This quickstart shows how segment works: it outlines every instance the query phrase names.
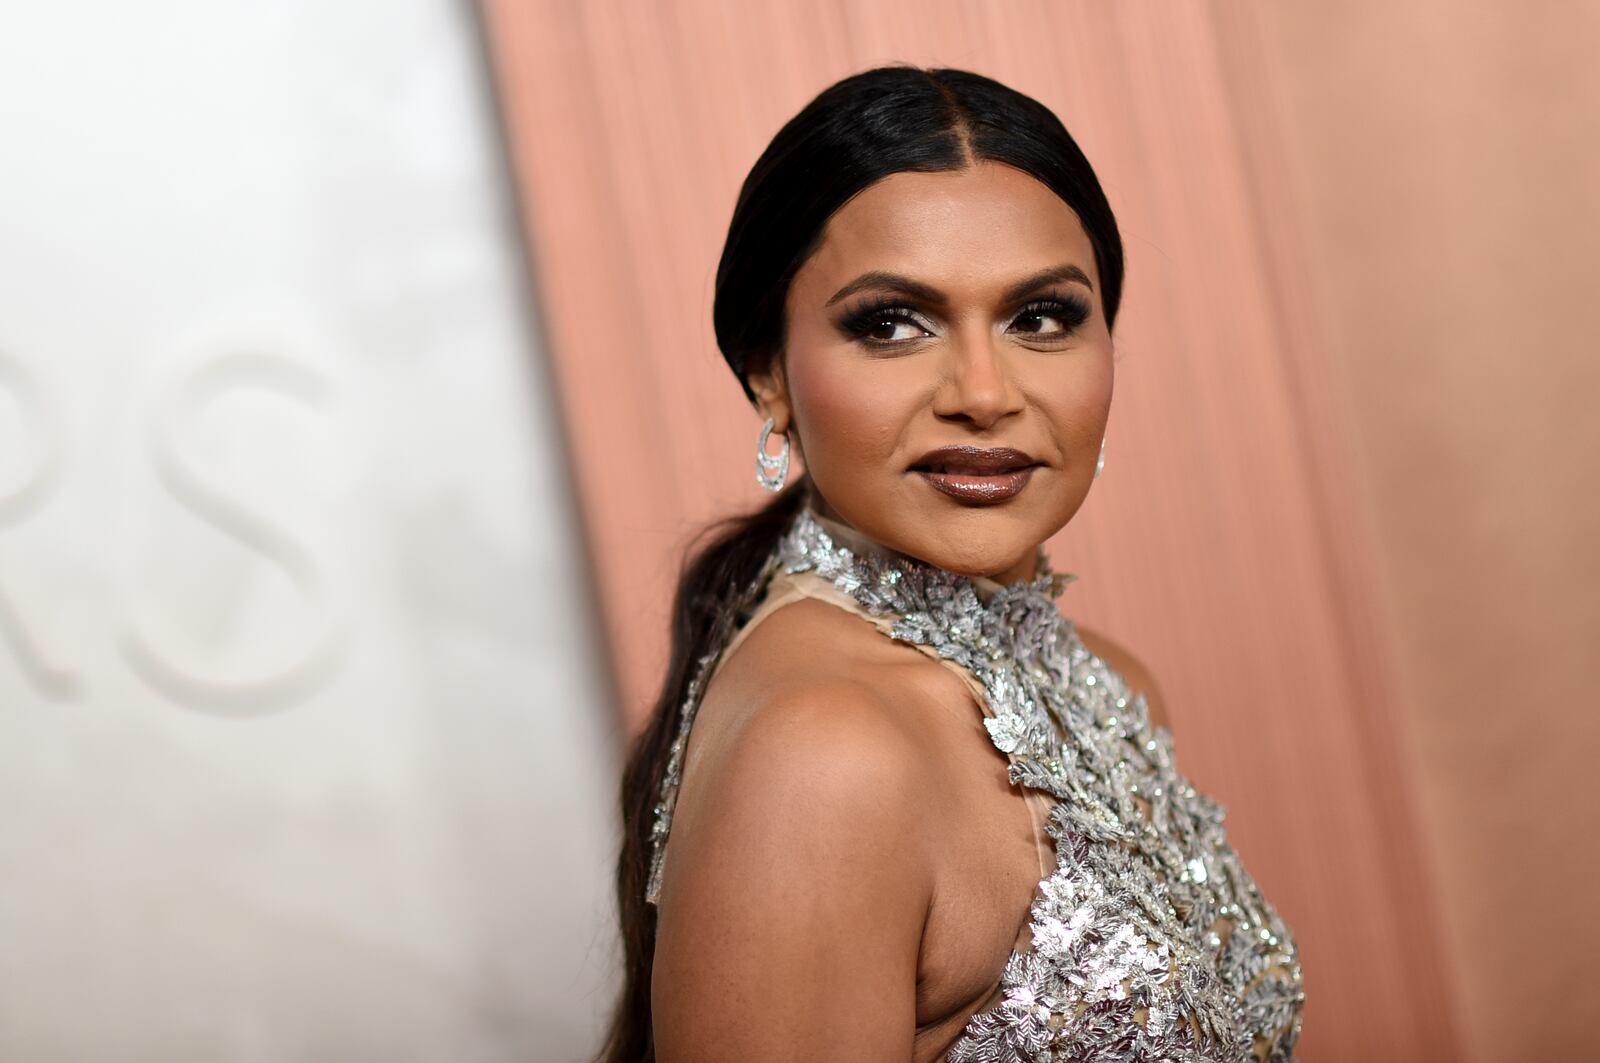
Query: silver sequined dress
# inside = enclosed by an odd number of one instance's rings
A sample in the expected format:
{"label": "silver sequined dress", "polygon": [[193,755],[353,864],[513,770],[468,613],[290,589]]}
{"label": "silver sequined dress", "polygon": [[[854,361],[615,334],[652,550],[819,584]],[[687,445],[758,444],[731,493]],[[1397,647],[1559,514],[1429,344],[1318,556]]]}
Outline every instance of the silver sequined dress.
{"label": "silver sequined dress", "polygon": [[[1037,886],[1029,914],[1030,943],[1011,952],[990,1005],[972,1016],[944,1058],[951,1063],[1035,1063],[1070,1060],[1079,1063],[1235,1063],[1292,1061],[1305,998],[1293,934],[1261,893],[1224,835],[1224,809],[1177,772],[1170,731],[1149,724],[1145,699],[1087,647],[1053,601],[1071,577],[1054,575],[1041,548],[1036,578],[1008,584],[964,576],[885,550],[807,507],[800,509],[749,596],[753,602],[773,577],[822,580],[887,635],[948,663],[969,678],[993,744],[1008,759],[1010,782],[1043,798],[1057,866]],[[656,902],[689,731],[706,682],[735,640],[701,658],[684,703],[656,813],[654,854],[646,899]]]}

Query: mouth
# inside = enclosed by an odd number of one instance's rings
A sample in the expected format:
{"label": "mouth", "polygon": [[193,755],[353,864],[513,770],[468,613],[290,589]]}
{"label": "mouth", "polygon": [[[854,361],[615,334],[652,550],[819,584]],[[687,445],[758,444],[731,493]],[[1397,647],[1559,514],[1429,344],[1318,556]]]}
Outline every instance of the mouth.
{"label": "mouth", "polygon": [[969,446],[952,446],[930,451],[908,470],[920,476],[931,486],[949,496],[965,502],[989,504],[1005,500],[1018,494],[1031,478],[1033,470],[1042,464],[1024,452],[1011,448],[980,448]]}

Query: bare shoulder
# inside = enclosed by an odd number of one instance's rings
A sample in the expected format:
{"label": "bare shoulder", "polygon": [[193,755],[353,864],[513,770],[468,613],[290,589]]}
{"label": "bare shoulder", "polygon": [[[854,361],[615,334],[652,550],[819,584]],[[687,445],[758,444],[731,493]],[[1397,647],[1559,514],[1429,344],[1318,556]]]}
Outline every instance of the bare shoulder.
{"label": "bare shoulder", "polygon": [[1103,633],[1078,623],[1077,630],[1084,645],[1121,675],[1131,689],[1145,695],[1150,722],[1153,727],[1169,727],[1164,699],[1149,668],[1129,649]]}
{"label": "bare shoulder", "polygon": [[843,1058],[909,1058],[915,1022],[917,965],[923,924],[932,898],[932,848],[921,825],[925,784],[914,738],[876,690],[845,671],[779,684],[758,697],[729,729],[725,742],[698,765],[693,794],[677,809],[663,883],[654,974],[654,1010],[659,1059],[733,1060],[818,1055],[846,1047]]}
{"label": "bare shoulder", "polygon": [[[742,845],[757,835],[789,845],[823,843],[829,831],[850,823],[853,837],[872,830],[902,834],[919,813],[918,791],[925,786],[926,761],[916,728],[897,707],[885,669],[870,668],[876,645],[857,641],[862,633],[836,624],[839,609],[803,600],[778,611],[745,642],[727,668],[715,678],[700,712],[716,712],[715,737],[707,732],[694,779],[685,781],[692,807],[681,809],[682,823],[674,825],[674,844],[680,827]],[[860,622],[868,640],[882,638]]]}
{"label": "bare shoulder", "polygon": [[782,682],[753,704],[728,747],[722,768],[736,783],[766,792],[778,787],[811,787],[820,797],[849,804],[885,786],[903,787],[917,780],[921,758],[915,733],[882,689],[839,661],[840,671]]}
{"label": "bare shoulder", "polygon": [[885,800],[881,791],[892,789],[896,798],[913,793],[927,772],[922,737],[898,695],[901,661],[910,656],[861,619],[825,602],[802,598],[781,607],[760,623],[714,674],[697,716],[683,795],[698,807],[683,810],[684,826],[694,830],[694,818],[718,819],[718,829],[738,829],[740,819],[775,817],[771,825],[800,830],[817,828],[815,817],[791,824],[780,820],[798,806],[811,812],[855,814],[855,805],[870,803],[876,816],[916,812],[908,801]]}

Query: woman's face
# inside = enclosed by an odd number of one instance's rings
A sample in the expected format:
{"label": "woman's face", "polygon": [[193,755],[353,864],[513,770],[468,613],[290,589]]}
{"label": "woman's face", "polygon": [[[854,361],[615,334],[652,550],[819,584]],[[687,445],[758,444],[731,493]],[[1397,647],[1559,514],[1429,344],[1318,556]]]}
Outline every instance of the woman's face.
{"label": "woman's face", "polygon": [[[797,273],[787,297],[787,339],[783,363],[750,379],[765,412],[787,431],[820,497],[822,511],[893,549],[959,573],[1009,581],[1034,575],[1034,548],[1071,520],[1090,488],[1113,392],[1113,347],[1103,310],[1093,249],[1074,211],[1037,179],[1002,163],[980,162],[962,170],[890,175],[858,194],[830,219],[819,248]],[[926,455],[946,446],[1014,449],[1018,455]],[[1029,472],[1005,474],[1004,468],[1029,463]],[[928,462],[948,472],[923,472]]]}

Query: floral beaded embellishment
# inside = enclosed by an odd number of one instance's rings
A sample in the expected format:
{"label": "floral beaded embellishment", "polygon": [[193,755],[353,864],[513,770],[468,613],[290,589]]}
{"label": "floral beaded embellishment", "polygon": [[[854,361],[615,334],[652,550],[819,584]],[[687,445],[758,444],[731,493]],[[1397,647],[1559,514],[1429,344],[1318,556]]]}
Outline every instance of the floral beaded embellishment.
{"label": "floral beaded embellishment", "polygon": [[1169,730],[1150,726],[1145,696],[1131,693],[1122,677],[1086,648],[1054,602],[1070,577],[1053,576],[1042,553],[1038,577],[1001,586],[984,600],[969,578],[912,559],[858,555],[840,545],[804,511],[778,548],[785,571],[813,570],[850,595],[869,613],[891,619],[890,637],[927,647],[971,672],[985,692],[990,714],[983,720],[994,747],[1008,757],[1010,782],[1045,792],[1054,800],[1046,828],[1056,844],[1057,869],[1040,883],[1030,912],[1032,949],[1013,953],[1002,974],[1000,1002],[973,1017],[947,1057],[953,1063],[1030,1063],[1037,1060],[1250,1060],[1259,1040],[1266,1061],[1291,1060],[1304,996],[1293,937],[1240,864],[1223,831],[1224,809],[1177,773]]}
{"label": "floral beaded embellishment", "polygon": [[[1144,695],[1132,693],[1121,676],[1088,650],[1053,601],[1072,577],[1053,574],[1041,549],[1037,577],[1004,585],[981,598],[972,579],[904,556],[859,554],[840,544],[803,508],[780,542],[773,559],[787,572],[813,571],[852,597],[866,612],[887,622],[889,637],[926,647],[972,673],[986,694],[985,727],[995,748],[1007,757],[1009,781],[1049,794],[1053,805],[1045,827],[1056,844],[1056,869],[1039,883],[1030,911],[1031,949],[1013,951],[1001,975],[999,1000],[972,1017],[946,1057],[952,1063],[1203,1061],[1292,1061],[1304,997],[1293,935],[1245,871],[1224,833],[1224,808],[1192,786],[1176,769],[1170,731],[1151,727]],[[656,821],[656,843],[648,893],[654,901],[688,725],[716,655],[703,657],[684,703]]]}

